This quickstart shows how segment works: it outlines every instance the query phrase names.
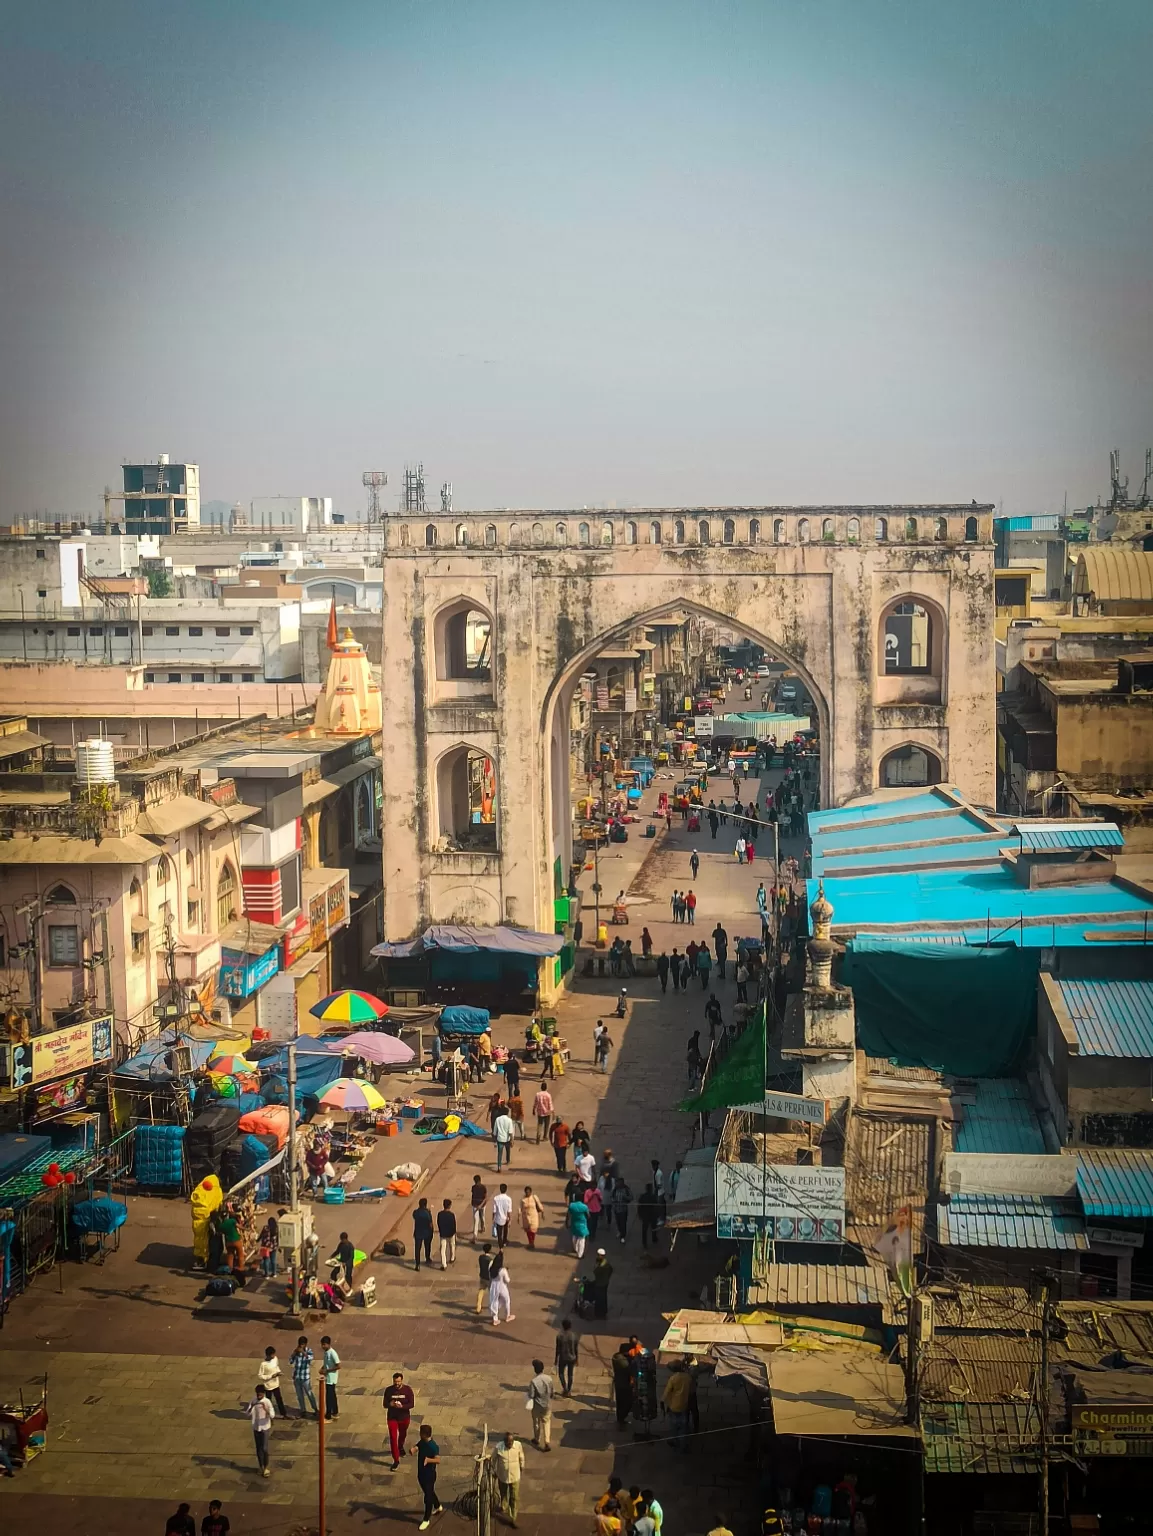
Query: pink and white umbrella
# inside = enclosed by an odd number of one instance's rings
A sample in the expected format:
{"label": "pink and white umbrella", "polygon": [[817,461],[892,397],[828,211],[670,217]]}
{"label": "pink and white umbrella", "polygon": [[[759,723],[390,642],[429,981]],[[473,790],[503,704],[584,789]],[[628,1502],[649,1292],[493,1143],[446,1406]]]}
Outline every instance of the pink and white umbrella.
{"label": "pink and white umbrella", "polygon": [[339,1040],[327,1043],[327,1049],[333,1053],[354,1055],[379,1065],[405,1065],[414,1059],[415,1053],[411,1047],[390,1034],[374,1031],[357,1031]]}

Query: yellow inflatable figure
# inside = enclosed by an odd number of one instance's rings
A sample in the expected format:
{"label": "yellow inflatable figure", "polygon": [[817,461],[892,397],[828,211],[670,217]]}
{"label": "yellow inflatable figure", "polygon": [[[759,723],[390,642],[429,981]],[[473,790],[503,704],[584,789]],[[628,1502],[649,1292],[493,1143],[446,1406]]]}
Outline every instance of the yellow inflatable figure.
{"label": "yellow inflatable figure", "polygon": [[208,1258],[208,1225],[211,1214],[223,1201],[223,1191],[220,1181],[214,1174],[199,1182],[190,1195],[194,1257],[202,1263],[206,1263]]}

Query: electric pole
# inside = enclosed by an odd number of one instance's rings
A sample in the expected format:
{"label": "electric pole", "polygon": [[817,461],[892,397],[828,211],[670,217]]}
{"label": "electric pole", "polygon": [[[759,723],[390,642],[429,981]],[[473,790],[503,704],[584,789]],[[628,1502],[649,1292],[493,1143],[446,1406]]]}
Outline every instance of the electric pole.
{"label": "electric pole", "polygon": [[1050,1511],[1049,1468],[1049,1351],[1052,1286],[1056,1277],[1050,1269],[1035,1271],[1042,1288],[1040,1369],[1038,1389],[1040,1456],[1040,1536],[1048,1536]]}

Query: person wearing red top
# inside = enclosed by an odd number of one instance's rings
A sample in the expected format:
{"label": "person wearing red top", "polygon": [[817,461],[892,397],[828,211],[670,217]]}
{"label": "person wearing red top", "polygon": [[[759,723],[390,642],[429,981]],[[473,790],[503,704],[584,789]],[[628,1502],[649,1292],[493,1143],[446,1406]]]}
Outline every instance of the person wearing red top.
{"label": "person wearing red top", "polygon": [[555,1152],[557,1170],[561,1172],[566,1171],[567,1156],[570,1139],[570,1131],[563,1119],[559,1119],[553,1124],[549,1134],[549,1139]]}
{"label": "person wearing red top", "polygon": [[385,1391],[383,1400],[386,1410],[390,1445],[393,1459],[391,1470],[396,1470],[405,1452],[405,1441],[415,1403],[414,1391],[404,1382],[403,1373],[397,1372],[393,1374],[392,1385]]}
{"label": "person wearing red top", "polygon": [[693,890],[690,889],[687,894],[685,900],[687,912],[687,920],[690,925],[695,924],[695,912],[697,904],[697,899]]}

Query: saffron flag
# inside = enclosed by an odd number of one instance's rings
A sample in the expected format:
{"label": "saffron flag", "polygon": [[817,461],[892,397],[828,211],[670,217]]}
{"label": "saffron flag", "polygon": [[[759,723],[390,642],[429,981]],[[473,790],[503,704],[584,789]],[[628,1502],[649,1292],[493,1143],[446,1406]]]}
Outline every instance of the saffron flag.
{"label": "saffron flag", "polygon": [[335,595],[333,592],[327,630],[327,648],[334,651],[338,643],[338,637]]}

